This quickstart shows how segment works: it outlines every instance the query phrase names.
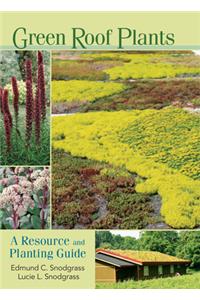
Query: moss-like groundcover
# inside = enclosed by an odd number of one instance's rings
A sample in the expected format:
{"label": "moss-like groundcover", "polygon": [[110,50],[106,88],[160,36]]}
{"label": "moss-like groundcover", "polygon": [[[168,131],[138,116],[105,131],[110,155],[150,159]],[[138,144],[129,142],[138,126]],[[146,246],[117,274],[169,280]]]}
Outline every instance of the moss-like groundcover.
{"label": "moss-like groundcover", "polygon": [[117,167],[123,167],[130,172],[138,174],[141,178],[136,186],[136,192],[151,194],[159,193],[162,199],[162,204],[161,213],[164,217],[166,223],[175,228],[183,228],[187,227],[192,228],[200,224],[200,214],[199,195],[200,191],[199,180],[199,159],[200,147],[199,142],[200,138],[199,129],[200,121],[199,117],[176,108],[168,108],[160,111],[152,110],[122,112],[104,112],[73,115],[53,118],[53,146],[71,153],[74,156],[85,157],[99,161],[110,163]]}

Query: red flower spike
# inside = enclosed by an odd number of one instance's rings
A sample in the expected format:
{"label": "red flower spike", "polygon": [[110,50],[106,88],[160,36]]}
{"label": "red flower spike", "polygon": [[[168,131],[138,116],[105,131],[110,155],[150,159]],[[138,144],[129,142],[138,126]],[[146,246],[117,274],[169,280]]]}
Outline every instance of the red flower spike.
{"label": "red flower spike", "polygon": [[[25,63],[26,69],[26,81],[30,81],[31,85],[31,92],[33,95],[33,86],[32,71],[32,61],[29,59],[27,59]],[[34,113],[33,106],[33,100],[32,98],[32,114],[35,114]],[[32,120],[33,118],[33,116],[34,115],[32,115]]]}
{"label": "red flower spike", "polygon": [[10,152],[11,148],[11,126],[8,113],[5,113],[4,111],[4,123],[5,135],[6,139],[7,151]]}
{"label": "red flower spike", "polygon": [[19,92],[18,88],[17,81],[16,77],[12,77],[12,82],[13,98],[13,105],[15,113],[16,122],[17,122],[19,110]]}
{"label": "red flower spike", "polygon": [[35,100],[35,111],[34,115],[35,127],[35,135],[36,143],[39,147],[40,139],[40,134],[41,118],[41,107],[40,105],[41,101],[40,97],[41,99],[41,90],[39,89],[37,89]]}
{"label": "red flower spike", "polygon": [[3,113],[8,115],[9,120],[11,129],[12,127],[12,118],[9,107],[8,102],[8,90],[6,89],[3,90],[2,101],[2,107]]}
{"label": "red flower spike", "polygon": [[37,87],[41,92],[40,101],[41,99],[41,109],[42,119],[45,119],[46,115],[46,99],[45,84],[44,67],[43,63],[42,65],[41,63],[38,67],[38,78]]}
{"label": "red flower spike", "polygon": [[31,136],[32,129],[32,125],[33,107],[33,102],[32,85],[31,83],[28,79],[26,82],[26,138],[27,144],[29,144]]}
{"label": "red flower spike", "polygon": [[26,80],[29,80],[32,84],[32,61],[29,59],[27,59],[26,62]]}
{"label": "red flower spike", "polygon": [[41,64],[43,64],[43,55],[41,51],[38,51],[38,66]]}

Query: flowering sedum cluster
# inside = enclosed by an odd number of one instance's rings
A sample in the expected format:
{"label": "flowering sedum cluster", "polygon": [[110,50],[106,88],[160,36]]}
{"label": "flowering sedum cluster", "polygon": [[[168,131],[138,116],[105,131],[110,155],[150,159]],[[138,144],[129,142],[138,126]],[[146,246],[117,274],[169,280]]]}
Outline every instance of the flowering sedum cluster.
{"label": "flowering sedum cluster", "polygon": [[54,102],[83,102],[94,101],[97,99],[115,94],[120,92],[126,89],[126,85],[122,84],[123,83],[103,82],[94,81],[80,80],[74,80],[64,81],[60,80],[62,81],[53,81],[52,84],[52,98]]}
{"label": "flowering sedum cluster", "polygon": [[[32,209],[34,206],[34,202],[30,196],[30,193],[22,185],[21,187],[20,183],[8,187],[4,189],[0,198],[0,209],[6,209],[9,211],[13,211],[20,216],[24,215],[24,214],[30,206]],[[25,184],[25,182],[22,183]]]}
{"label": "flowering sedum cluster", "polygon": [[72,155],[107,162],[117,166],[123,166],[129,171],[138,174],[141,178],[136,187],[137,192],[154,194],[159,193],[162,199],[162,206],[161,211],[166,223],[175,228],[193,228],[200,224],[200,204],[199,200],[200,190],[200,171],[199,166],[200,159],[199,155],[200,151],[200,136],[199,129],[200,121],[199,116],[193,115],[181,109],[173,108],[169,107],[160,111],[153,110],[137,111],[99,112],[66,116],[53,117],[53,146],[71,153]]}
{"label": "flowering sedum cluster", "polygon": [[47,169],[45,169],[41,171],[40,170],[38,171],[33,172],[32,176],[31,174],[31,179],[34,179],[35,180],[33,184],[35,192],[36,191],[42,190],[46,187],[44,186],[49,186],[50,184],[49,169],[45,168]]}
{"label": "flowering sedum cluster", "polygon": [[39,223],[42,222],[41,218],[37,216],[40,215],[42,210],[48,210],[49,194],[45,192],[49,190],[49,181],[50,181],[48,168],[29,168],[17,167],[15,168],[0,168],[0,192],[1,190],[0,199],[0,223],[2,228],[11,228],[15,229],[24,228],[36,228],[40,226],[40,224],[35,224],[36,218]]}

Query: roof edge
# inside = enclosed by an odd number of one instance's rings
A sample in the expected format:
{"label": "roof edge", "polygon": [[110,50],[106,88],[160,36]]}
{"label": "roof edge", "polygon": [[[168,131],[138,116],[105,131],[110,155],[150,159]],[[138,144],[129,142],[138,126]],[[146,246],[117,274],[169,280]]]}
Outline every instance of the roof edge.
{"label": "roof edge", "polygon": [[99,248],[100,249],[96,249],[96,253],[102,252],[101,253],[109,255],[117,258],[122,259],[126,261],[132,262],[136,264],[143,265],[143,262],[135,259],[129,258],[129,257],[114,253],[112,251],[106,250]]}
{"label": "roof edge", "polygon": [[116,263],[111,263],[104,260],[102,259],[96,258],[94,258],[98,261],[104,262],[110,265],[115,266],[120,268],[120,265],[114,264]]}

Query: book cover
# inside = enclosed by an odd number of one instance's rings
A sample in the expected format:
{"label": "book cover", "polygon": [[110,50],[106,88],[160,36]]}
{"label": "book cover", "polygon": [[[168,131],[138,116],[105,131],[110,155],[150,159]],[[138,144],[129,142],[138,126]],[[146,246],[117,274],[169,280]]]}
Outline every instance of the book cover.
{"label": "book cover", "polygon": [[0,17],[1,30],[0,41],[0,261],[0,288],[5,289],[139,289],[144,288],[171,289],[200,288],[200,115],[200,12],[1,12]]}

